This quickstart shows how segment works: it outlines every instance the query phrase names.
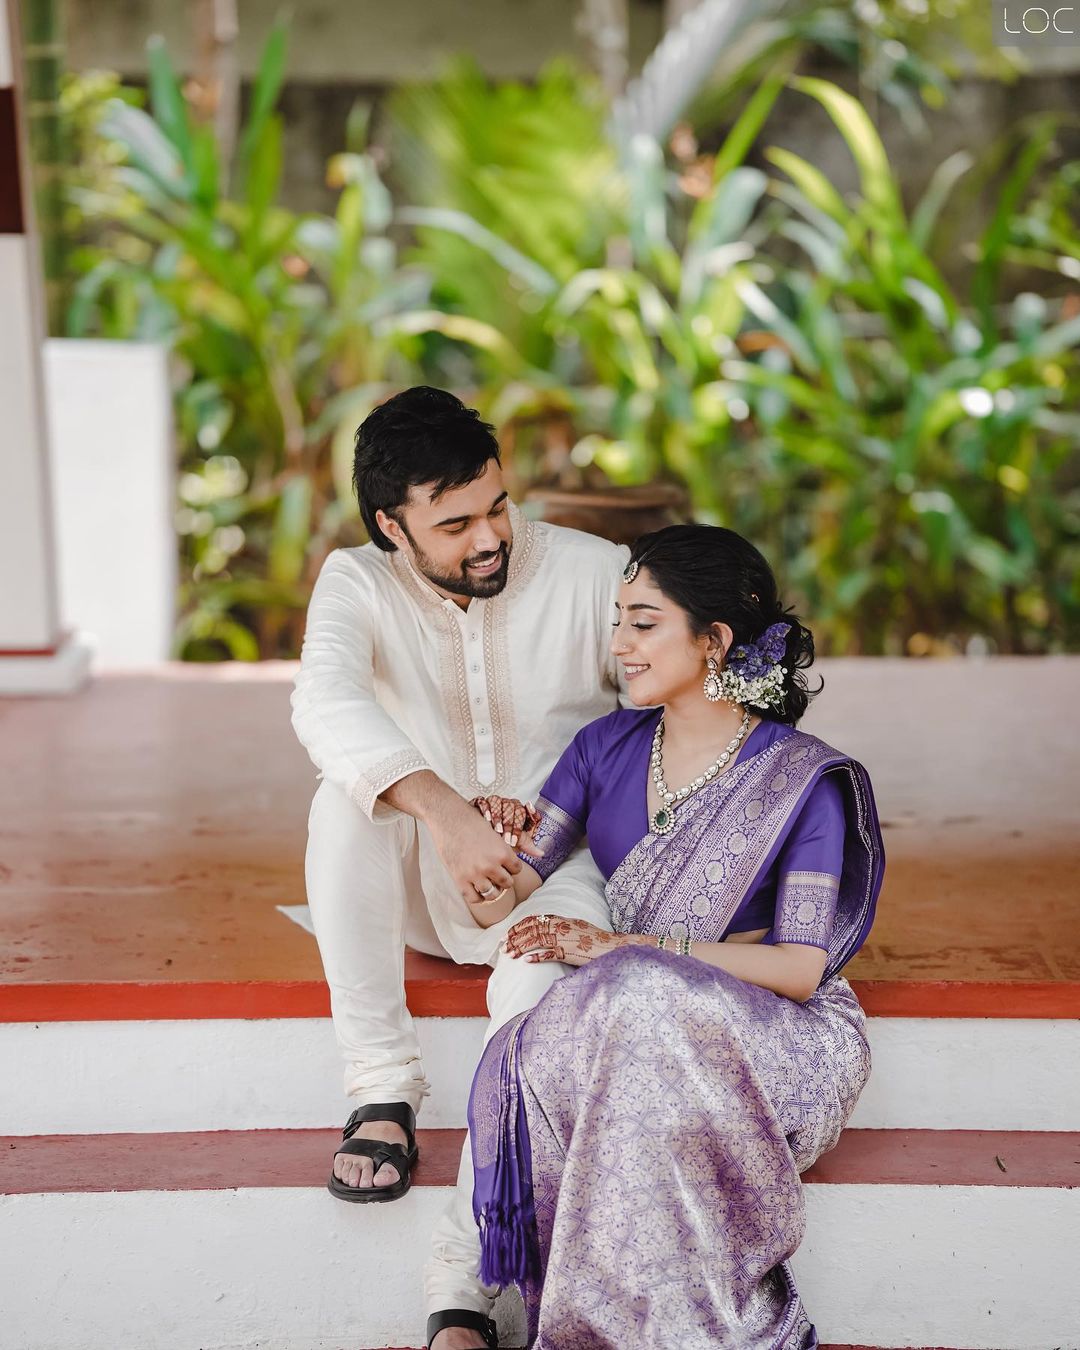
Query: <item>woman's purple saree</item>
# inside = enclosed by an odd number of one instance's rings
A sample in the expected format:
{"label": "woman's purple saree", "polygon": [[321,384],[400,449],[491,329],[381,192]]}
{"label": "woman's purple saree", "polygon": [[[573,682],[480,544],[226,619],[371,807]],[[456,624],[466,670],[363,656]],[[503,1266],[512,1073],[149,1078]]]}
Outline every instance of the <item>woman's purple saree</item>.
{"label": "woman's purple saree", "polygon": [[[648,948],[621,948],[557,982],[534,1009],[505,1025],[488,1044],[472,1087],[470,1123],[483,1254],[481,1277],[486,1283],[519,1282],[526,1299],[530,1344],[548,1350],[649,1347],[683,1350],[722,1346],[762,1350],[806,1350],[818,1344],[786,1263],[803,1236],[804,1211],[800,1173],[835,1144],[870,1072],[863,1013],[840,970],[868,933],[883,871],[883,851],[869,780],[861,766],[810,736],[794,732],[689,799],[672,834],[642,838],[610,878],[608,892],[617,931],[658,933],[682,930],[702,941],[723,939],[743,898],[780,849],[809,792],[824,773],[835,774],[843,787],[846,823],[843,864],[822,984],[807,1004],[792,1002],[701,962]],[[807,873],[806,899],[795,896],[785,926],[811,925],[826,891]]]}

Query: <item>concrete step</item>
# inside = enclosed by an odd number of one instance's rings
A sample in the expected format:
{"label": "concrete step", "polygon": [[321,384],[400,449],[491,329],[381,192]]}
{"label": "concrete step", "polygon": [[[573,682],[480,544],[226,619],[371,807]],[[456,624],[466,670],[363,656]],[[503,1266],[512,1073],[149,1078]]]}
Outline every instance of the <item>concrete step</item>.
{"label": "concrete step", "polygon": [[[19,1083],[19,1092],[6,1094],[0,1112],[0,1130],[9,1134],[83,1132],[340,1127],[347,1113],[340,1062],[329,1018],[209,1019],[0,1023],[0,1081]],[[1080,1129],[1080,1074],[1062,1074],[1061,1065],[1080,1063],[1080,1021],[1059,1019],[921,1018],[873,1017],[868,1021],[875,1068],[852,1123],[865,1128],[1012,1129]],[[423,1107],[422,1123],[437,1128],[463,1127],[469,1085],[480,1051],[486,1021],[479,1017],[419,1017],[416,1023],[433,1094]]]}
{"label": "concrete step", "polygon": [[[417,1344],[423,1324],[419,1278],[428,1232],[447,1200],[462,1139],[460,1131],[423,1131],[415,1188],[402,1202],[353,1207],[332,1200],[323,1187],[336,1132],[316,1130],[0,1138],[0,1248],[20,1254],[19,1277],[4,1290],[4,1342],[23,1350],[251,1350],[344,1350]],[[962,1346],[977,1350],[1044,1350],[1080,1346],[1080,1289],[1075,1278],[1075,1253],[1080,1245],[1080,1133],[848,1130],[837,1148],[807,1174],[808,1232],[794,1263],[804,1298],[824,1341],[853,1346]],[[499,1311],[509,1345],[519,1310],[509,1295]]]}

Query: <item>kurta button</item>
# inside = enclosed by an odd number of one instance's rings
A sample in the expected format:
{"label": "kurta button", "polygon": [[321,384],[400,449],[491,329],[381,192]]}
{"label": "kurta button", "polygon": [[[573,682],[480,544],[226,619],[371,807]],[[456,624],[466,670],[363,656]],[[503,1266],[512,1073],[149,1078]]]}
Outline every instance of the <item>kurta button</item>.
{"label": "kurta button", "polygon": [[477,664],[473,664],[471,668],[473,673],[479,673],[481,667]]}

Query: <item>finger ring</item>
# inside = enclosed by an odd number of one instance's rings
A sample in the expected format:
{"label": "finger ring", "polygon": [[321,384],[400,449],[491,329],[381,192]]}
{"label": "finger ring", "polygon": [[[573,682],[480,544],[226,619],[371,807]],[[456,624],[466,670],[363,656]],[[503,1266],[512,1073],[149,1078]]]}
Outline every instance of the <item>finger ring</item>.
{"label": "finger ring", "polygon": [[485,890],[480,890],[477,888],[479,894],[481,898],[487,899],[496,893],[494,885],[489,884]]}

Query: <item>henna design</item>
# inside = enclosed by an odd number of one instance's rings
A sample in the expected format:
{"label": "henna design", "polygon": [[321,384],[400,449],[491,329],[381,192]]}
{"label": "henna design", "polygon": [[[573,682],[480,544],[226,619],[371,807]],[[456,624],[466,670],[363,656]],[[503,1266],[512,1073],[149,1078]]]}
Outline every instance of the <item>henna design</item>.
{"label": "henna design", "polygon": [[516,923],[508,932],[506,943],[508,952],[516,956],[529,956],[535,960],[557,960],[573,965],[581,965],[610,949],[625,944],[628,935],[615,934],[599,928],[584,920],[559,917],[530,916]]}

